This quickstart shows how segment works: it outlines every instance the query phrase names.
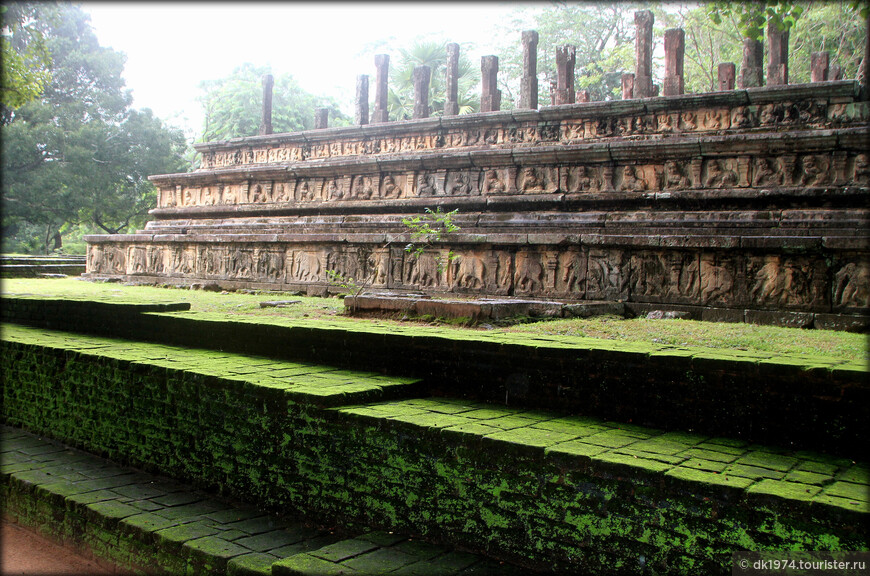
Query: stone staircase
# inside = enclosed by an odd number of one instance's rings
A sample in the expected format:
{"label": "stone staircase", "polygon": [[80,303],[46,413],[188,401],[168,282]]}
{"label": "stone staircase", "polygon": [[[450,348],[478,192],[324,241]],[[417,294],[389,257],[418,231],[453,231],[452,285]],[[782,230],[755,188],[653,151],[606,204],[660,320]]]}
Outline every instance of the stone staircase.
{"label": "stone staircase", "polygon": [[[2,331],[4,368],[3,409],[4,429],[3,486],[4,509],[14,511],[24,522],[44,526],[126,566],[156,566],[169,573],[308,574],[395,574],[549,572],[603,574],[633,573],[666,574],[728,573],[734,550],[867,550],[870,468],[866,461],[811,450],[682,430],[677,417],[669,428],[657,428],[556,410],[506,406],[455,395],[432,397],[425,380],[239,353],[123,340],[5,324]],[[275,510],[342,529],[332,534],[276,518]],[[23,432],[24,428],[112,460],[112,465]],[[152,474],[173,477],[194,486],[177,490]],[[847,387],[849,395],[864,393],[857,383]],[[247,505],[230,505],[224,498],[246,501]],[[859,430],[866,424],[841,422]]]}

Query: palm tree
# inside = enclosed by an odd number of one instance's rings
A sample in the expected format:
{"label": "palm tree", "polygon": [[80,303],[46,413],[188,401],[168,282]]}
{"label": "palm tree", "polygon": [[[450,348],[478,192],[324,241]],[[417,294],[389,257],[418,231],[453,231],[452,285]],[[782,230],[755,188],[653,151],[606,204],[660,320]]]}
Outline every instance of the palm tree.
{"label": "palm tree", "polygon": [[[430,115],[442,115],[446,98],[447,40],[426,40],[418,37],[409,48],[400,48],[396,65],[390,69],[390,84],[388,98],[389,117],[397,119],[409,119],[413,116],[414,98],[413,73],[415,67],[425,65],[431,68],[429,92]],[[458,92],[459,114],[466,114],[479,110],[479,97],[472,92],[479,82],[479,74],[464,53],[460,51],[458,71]]]}

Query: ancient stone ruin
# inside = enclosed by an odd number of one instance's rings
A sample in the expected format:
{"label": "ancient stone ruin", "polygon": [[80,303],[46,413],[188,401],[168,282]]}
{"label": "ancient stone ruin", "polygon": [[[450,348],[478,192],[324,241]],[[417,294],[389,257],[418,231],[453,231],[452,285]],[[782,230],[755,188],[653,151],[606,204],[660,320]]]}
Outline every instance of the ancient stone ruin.
{"label": "ancient stone ruin", "polygon": [[[621,301],[633,310],[685,310],[695,317],[822,327],[855,327],[870,304],[867,220],[870,110],[858,81],[833,79],[827,55],[813,57],[813,84],[788,85],[787,35],[776,35],[764,87],[759,45],[747,41],[739,76],[730,62],[719,66],[718,92],[683,95],[683,33],[672,29],[665,34],[665,76],[660,90],[651,77],[652,13],[638,12],[636,73],[623,77],[624,100],[592,102],[574,87],[574,47],[560,48],[553,105],[537,108],[537,32],[523,32],[524,72],[519,109],[501,112],[497,57],[483,57],[482,113],[457,115],[455,88],[448,70],[448,98],[443,117],[428,117],[429,70],[421,67],[414,75],[417,100],[412,121],[390,122],[386,110],[387,55],[376,56],[375,102],[369,119],[367,76],[357,80],[356,127],[326,128],[325,108],[319,114],[317,131],[271,134],[271,80],[264,80],[264,110],[260,135],[197,145],[203,161],[195,172],[150,177],[160,191],[154,219],[135,235],[89,236],[88,276],[151,283],[293,290],[322,295],[331,290],[328,271],[371,281],[371,289],[436,295],[515,296],[572,302]],[[403,250],[411,238],[402,220],[428,209],[456,210],[460,232],[446,235],[419,258]],[[457,256],[446,266],[437,265],[451,252]],[[450,60],[455,67],[459,47],[453,45]]]}

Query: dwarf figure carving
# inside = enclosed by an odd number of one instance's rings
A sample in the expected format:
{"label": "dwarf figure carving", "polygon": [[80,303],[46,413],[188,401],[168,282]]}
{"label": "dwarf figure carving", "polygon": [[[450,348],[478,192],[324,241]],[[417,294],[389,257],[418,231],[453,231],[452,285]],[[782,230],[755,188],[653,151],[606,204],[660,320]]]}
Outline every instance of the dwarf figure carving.
{"label": "dwarf figure carving", "polygon": [[735,186],[738,181],[738,175],[732,170],[728,169],[723,159],[713,159],[708,162],[707,171],[707,177],[705,183],[706,188],[723,188]]}
{"label": "dwarf figure carving", "polygon": [[683,190],[688,188],[691,186],[689,179],[681,165],[672,160],[668,160],[664,166],[664,188],[671,190]]}
{"label": "dwarf figure carving", "polygon": [[816,186],[826,183],[828,179],[827,171],[823,165],[823,159],[814,155],[806,155],[801,160],[801,178],[800,183],[805,186]]}
{"label": "dwarf figure carving", "polygon": [[488,171],[484,184],[484,193],[500,193],[505,191],[505,186],[500,177],[497,170],[492,169]]}
{"label": "dwarf figure carving", "polygon": [[642,191],[648,189],[648,185],[643,176],[643,174],[639,167],[633,166],[625,166],[623,170],[623,176],[621,189],[627,191]]}
{"label": "dwarf figure carving", "polygon": [[783,179],[783,174],[772,167],[773,161],[767,158],[761,157],[757,157],[753,164],[753,174],[752,185],[756,187],[763,186],[778,186],[782,185]]}

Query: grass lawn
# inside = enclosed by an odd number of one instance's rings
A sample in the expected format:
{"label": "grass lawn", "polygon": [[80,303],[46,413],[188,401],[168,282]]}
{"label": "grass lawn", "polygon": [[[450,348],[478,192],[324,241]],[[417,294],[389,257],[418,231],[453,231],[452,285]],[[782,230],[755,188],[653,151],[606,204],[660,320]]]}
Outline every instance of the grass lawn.
{"label": "grass lawn", "polygon": [[[525,333],[537,336],[553,335],[587,337],[630,342],[647,342],[679,346],[764,352],[787,355],[826,356],[847,361],[867,362],[868,356],[868,335],[824,330],[807,330],[745,324],[717,323],[682,320],[623,319],[612,315],[582,319],[557,319],[493,328],[493,332]],[[354,318],[345,314],[342,299],[309,297],[277,292],[260,293],[220,292],[146,286],[128,286],[116,283],[89,282],[73,278],[58,279],[0,279],[0,291],[4,295],[29,295],[70,299],[95,299],[119,302],[190,302],[192,311],[248,316],[279,317],[284,320],[328,318],[332,321],[363,324],[371,322],[403,324],[401,320]],[[260,302],[276,300],[298,301],[285,307],[260,308]],[[472,328],[451,326],[452,330],[485,330],[480,327]],[[439,331],[449,328],[438,324]]]}

